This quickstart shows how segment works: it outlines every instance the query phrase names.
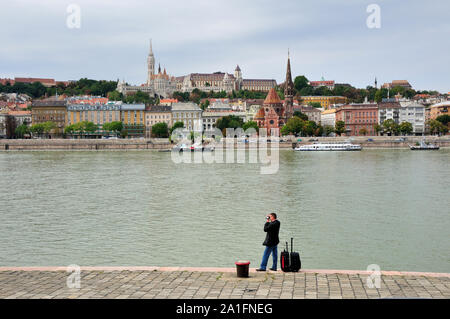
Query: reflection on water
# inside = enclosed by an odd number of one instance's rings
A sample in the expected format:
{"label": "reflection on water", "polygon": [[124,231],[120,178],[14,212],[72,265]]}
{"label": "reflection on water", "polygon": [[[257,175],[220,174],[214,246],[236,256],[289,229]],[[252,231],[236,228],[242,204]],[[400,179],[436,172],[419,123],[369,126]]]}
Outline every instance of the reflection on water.
{"label": "reflection on water", "polygon": [[449,235],[450,222],[449,209],[450,153],[449,149],[436,152],[413,152],[406,150],[367,150],[356,152],[297,153],[289,150],[280,151],[280,169],[276,175],[261,175],[259,164],[173,164],[169,154],[151,151],[105,152],[54,151],[50,152],[0,152],[0,266],[37,265],[140,265],[173,266],[233,266],[236,259],[249,259],[253,266],[259,266],[265,234],[262,229],[265,215],[273,211],[278,213],[281,224],[280,238],[282,242],[295,238],[294,248],[300,250],[304,268],[365,269],[370,264],[379,264],[382,270],[398,270],[450,272]]}

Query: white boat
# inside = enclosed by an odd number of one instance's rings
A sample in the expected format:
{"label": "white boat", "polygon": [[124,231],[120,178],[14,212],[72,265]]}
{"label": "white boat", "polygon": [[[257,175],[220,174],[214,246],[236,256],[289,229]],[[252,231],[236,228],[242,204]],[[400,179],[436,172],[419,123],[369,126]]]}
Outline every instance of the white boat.
{"label": "white boat", "polygon": [[415,145],[409,145],[410,149],[413,150],[439,150],[440,147],[431,143],[427,143],[424,139]]}
{"label": "white boat", "polygon": [[178,145],[173,147],[172,151],[183,152],[206,151],[214,151],[214,146],[212,145],[205,145],[205,146],[198,142],[191,145],[184,144]]}
{"label": "white boat", "polygon": [[363,150],[361,146],[357,144],[347,143],[314,143],[316,144],[303,145],[295,148],[294,150],[297,151],[358,151]]}

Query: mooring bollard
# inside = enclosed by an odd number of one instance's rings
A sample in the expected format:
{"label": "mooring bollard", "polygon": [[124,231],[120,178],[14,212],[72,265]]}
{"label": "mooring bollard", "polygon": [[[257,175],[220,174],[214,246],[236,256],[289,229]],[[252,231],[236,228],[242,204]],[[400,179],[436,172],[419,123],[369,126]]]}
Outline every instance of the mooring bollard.
{"label": "mooring bollard", "polygon": [[249,267],[250,261],[237,261],[235,262],[236,266],[237,276],[238,277],[244,278],[249,277]]}

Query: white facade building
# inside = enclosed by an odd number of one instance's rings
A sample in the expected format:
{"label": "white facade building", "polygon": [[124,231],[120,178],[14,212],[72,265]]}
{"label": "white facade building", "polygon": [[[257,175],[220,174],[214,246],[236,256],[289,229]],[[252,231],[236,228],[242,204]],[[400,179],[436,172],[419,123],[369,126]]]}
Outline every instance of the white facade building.
{"label": "white facade building", "polygon": [[403,122],[408,122],[412,124],[413,128],[413,134],[418,135],[423,135],[425,132],[425,106],[414,101],[404,100],[400,100],[399,102],[401,106],[400,110],[399,121],[400,125]]}
{"label": "white facade building", "polygon": [[219,119],[226,116],[233,115],[241,118],[245,123],[246,119],[246,112],[238,111],[233,111],[231,107],[228,103],[224,103],[221,101],[216,101],[205,110],[202,114],[203,130],[205,131],[214,129],[217,121]]}
{"label": "white facade building", "polygon": [[330,109],[323,111],[321,114],[321,125],[325,127],[326,126],[330,126],[334,128],[336,123],[336,109]]}
{"label": "white facade building", "polygon": [[184,127],[190,130],[201,131],[203,126],[202,125],[202,109],[196,104],[192,102],[188,102],[184,103],[181,102],[172,104],[172,123],[180,122],[184,122]]}

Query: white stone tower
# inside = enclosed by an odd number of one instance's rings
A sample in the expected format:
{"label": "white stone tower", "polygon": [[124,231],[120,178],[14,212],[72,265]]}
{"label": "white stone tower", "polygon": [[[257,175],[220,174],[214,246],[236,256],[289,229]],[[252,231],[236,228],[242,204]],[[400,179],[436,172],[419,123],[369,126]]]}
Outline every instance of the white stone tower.
{"label": "white stone tower", "polygon": [[155,73],[155,60],[152,49],[152,41],[150,38],[150,49],[147,61],[148,65],[148,69],[147,86],[151,86],[153,82],[153,76]]}
{"label": "white stone tower", "polygon": [[240,68],[238,64],[237,66],[234,73],[236,84],[236,88],[234,88],[238,91],[242,89],[242,82],[243,82],[241,69]]}

